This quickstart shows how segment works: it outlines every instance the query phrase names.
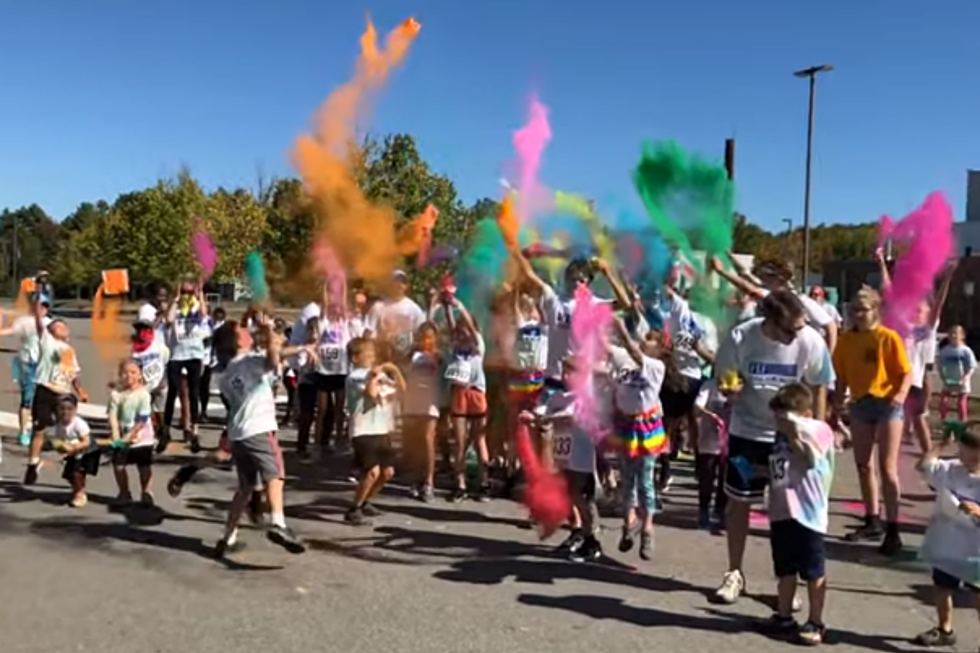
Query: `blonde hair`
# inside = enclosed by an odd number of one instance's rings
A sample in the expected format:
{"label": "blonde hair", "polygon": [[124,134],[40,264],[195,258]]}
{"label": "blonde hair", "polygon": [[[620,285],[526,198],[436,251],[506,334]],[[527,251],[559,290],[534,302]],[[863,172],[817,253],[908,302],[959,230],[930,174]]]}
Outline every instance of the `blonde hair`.
{"label": "blonde hair", "polygon": [[874,289],[864,285],[855,295],[852,301],[852,305],[859,304],[866,304],[871,308],[875,310],[879,310],[881,305],[881,295]]}

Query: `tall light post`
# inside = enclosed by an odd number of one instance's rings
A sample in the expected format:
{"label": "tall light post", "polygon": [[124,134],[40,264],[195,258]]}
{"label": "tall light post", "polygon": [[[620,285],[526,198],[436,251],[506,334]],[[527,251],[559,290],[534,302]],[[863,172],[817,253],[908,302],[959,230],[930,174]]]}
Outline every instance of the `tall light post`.
{"label": "tall light post", "polygon": [[816,80],[818,74],[831,71],[833,66],[825,64],[801,70],[794,73],[796,77],[809,79],[809,98],[805,176],[804,216],[803,223],[803,238],[802,285],[806,288],[809,272],[810,246],[810,208],[811,184],[812,143],[814,119]]}
{"label": "tall light post", "polygon": [[786,234],[786,239],[785,244],[787,253],[792,253],[795,248],[793,246],[792,229],[793,231],[793,222],[791,218],[783,218],[782,221],[786,228],[785,232]]}

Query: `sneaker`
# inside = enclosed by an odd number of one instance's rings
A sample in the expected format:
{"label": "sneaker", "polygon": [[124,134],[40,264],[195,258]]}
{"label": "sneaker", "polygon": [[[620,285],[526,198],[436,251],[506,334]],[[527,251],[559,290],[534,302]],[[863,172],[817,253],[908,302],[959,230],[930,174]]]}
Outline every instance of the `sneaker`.
{"label": "sneaker", "polygon": [[618,546],[618,550],[623,553],[629,552],[634,547],[634,527],[628,526],[623,526],[620,540]]}
{"label": "sneaker", "polygon": [[702,530],[709,530],[711,527],[711,520],[709,512],[706,510],[700,510],[698,517],[698,528]]}
{"label": "sneaker", "polygon": [[562,542],[558,545],[557,550],[561,552],[573,552],[580,548],[585,540],[585,538],[580,529],[573,529],[569,536]]}
{"label": "sneaker", "polygon": [[475,498],[478,502],[483,503],[489,502],[491,499],[490,485],[482,485],[478,491],[475,496]]}
{"label": "sneaker", "polygon": [[193,433],[185,433],[185,440],[189,449],[192,454],[198,454],[202,450],[200,439],[198,435]]}
{"label": "sneaker", "polygon": [[903,543],[898,532],[891,532],[886,534],[878,550],[880,554],[889,557],[897,555],[903,551]]}
{"label": "sneaker", "polygon": [[352,508],[345,514],[344,519],[345,523],[355,526],[370,526],[372,522],[368,519],[360,508]]}
{"label": "sneaker", "polygon": [[649,532],[642,532],[640,538],[639,557],[646,562],[652,559],[653,545],[653,534]]}
{"label": "sneaker", "polygon": [[794,638],[797,643],[808,646],[818,646],[824,642],[825,630],[825,626],[808,621],[799,629]]}
{"label": "sneaker", "polygon": [[879,518],[866,518],[864,524],[845,536],[844,540],[850,542],[871,541],[882,539],[884,531]]}
{"label": "sneaker", "polygon": [[422,502],[426,503],[430,503],[434,498],[434,491],[432,485],[423,485],[421,489],[419,497]]}
{"label": "sneaker", "polygon": [[113,506],[118,507],[124,507],[129,506],[132,502],[132,495],[128,492],[120,492],[117,496],[113,501]]}
{"label": "sneaker", "polygon": [[155,505],[154,495],[150,492],[146,492],[141,494],[140,503],[142,507],[147,508],[153,508]]}
{"label": "sneaker", "polygon": [[772,614],[769,618],[762,621],[758,624],[758,630],[764,634],[779,637],[787,637],[795,635],[800,629],[799,624],[791,617],[784,617],[777,614]]}
{"label": "sneaker", "polygon": [[660,488],[660,492],[665,493],[669,492],[674,480],[672,475],[665,477],[662,483],[662,487]]}
{"label": "sneaker", "polygon": [[163,427],[157,435],[157,443],[155,451],[156,454],[161,454],[165,452],[170,443],[171,439],[168,427]]}
{"label": "sneaker", "polygon": [[413,484],[409,489],[409,497],[417,500],[421,498],[421,490],[422,486],[418,484]]}
{"label": "sneaker", "polygon": [[467,491],[463,488],[455,488],[449,498],[449,501],[453,503],[461,503],[467,499]]}
{"label": "sneaker", "polygon": [[23,447],[29,447],[31,443],[32,439],[32,434],[29,432],[21,432],[18,437],[18,444]]}
{"label": "sneaker", "polygon": [[365,516],[371,518],[378,517],[382,515],[381,511],[374,506],[373,504],[369,503],[365,503],[362,507],[362,511]]}
{"label": "sneaker", "polygon": [[914,640],[916,644],[928,647],[939,647],[952,646],[956,644],[957,638],[954,631],[947,631],[943,630],[938,627],[935,627],[916,636]]}
{"label": "sneaker", "polygon": [[212,554],[215,559],[222,559],[229,553],[235,554],[245,549],[245,544],[242,540],[237,540],[233,543],[229,545],[226,540],[223,538],[215,544]]}
{"label": "sneaker", "polygon": [[298,458],[300,463],[306,465],[313,463],[313,457],[308,451],[304,450],[298,452]]}
{"label": "sneaker", "polygon": [[177,470],[168,482],[167,487],[168,494],[173,498],[177,498],[180,494],[184,485],[198,472],[198,468],[193,465],[186,465]]}
{"label": "sneaker", "polygon": [[38,480],[41,464],[40,462],[35,464],[28,464],[23,481],[23,485],[28,486],[35,485]]}
{"label": "sneaker", "polygon": [[725,573],[721,584],[712,597],[715,602],[725,604],[734,604],[745,591],[745,580],[741,571],[737,570],[732,570]]}
{"label": "sneaker", "polygon": [[81,508],[87,505],[87,496],[85,493],[81,493],[81,494],[73,496],[68,502],[68,506],[72,508]]}
{"label": "sneaker", "polygon": [[289,527],[283,526],[271,525],[267,532],[267,539],[275,544],[280,546],[292,554],[301,554],[305,552],[306,548],[302,542],[293,532]]}
{"label": "sneaker", "polygon": [[602,556],[602,550],[601,545],[597,539],[593,536],[589,536],[584,539],[579,547],[569,552],[569,559],[574,562],[591,562],[599,560]]}

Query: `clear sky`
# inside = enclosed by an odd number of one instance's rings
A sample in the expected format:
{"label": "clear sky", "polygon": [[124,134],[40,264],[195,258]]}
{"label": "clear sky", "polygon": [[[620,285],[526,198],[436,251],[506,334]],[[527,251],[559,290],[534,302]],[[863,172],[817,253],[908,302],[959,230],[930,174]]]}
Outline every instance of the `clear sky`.
{"label": "clear sky", "polygon": [[177,171],[184,163],[207,185],[254,185],[259,168],[269,175],[290,173],[288,150],[319,105],[351,73],[367,11],[383,33],[412,14],[424,25],[414,49],[378,102],[369,126],[377,132],[411,132],[432,165],[453,178],[464,201],[499,194],[498,179],[511,154],[511,133],[524,120],[528,98],[534,90],[550,108],[554,138],[546,154],[542,179],[552,187],[620,201],[636,196],[629,178],[644,139],[676,139],[686,148],[721,158],[724,138],[736,136],[739,208],[766,228],[782,230],[784,219],[802,220],[807,84],[790,73],[813,64],[832,63],[837,69],[818,80],[813,213],[815,223],[875,221],[883,212],[901,214],[932,190],[946,190],[962,216],[966,167],[980,167],[980,50],[976,46],[980,3],[967,0],[830,0],[819,4],[782,0],[602,0],[375,0],[371,5],[335,0],[25,0],[0,3],[3,43],[0,58],[0,207],[37,202],[60,220],[83,200],[110,199]]}

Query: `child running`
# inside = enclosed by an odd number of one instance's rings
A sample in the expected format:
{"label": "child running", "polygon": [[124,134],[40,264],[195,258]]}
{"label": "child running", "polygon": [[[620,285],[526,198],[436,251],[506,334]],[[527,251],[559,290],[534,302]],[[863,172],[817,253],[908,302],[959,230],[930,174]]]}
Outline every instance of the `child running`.
{"label": "child running", "polygon": [[304,553],[305,546],[286,524],[284,512],[284,471],[282,455],[276,435],[278,429],[275,398],[272,387],[280,362],[280,338],[273,337],[271,320],[259,315],[255,321],[267,344],[266,352],[253,352],[253,339],[247,327],[232,320],[227,321],[214,335],[215,353],[222,359],[231,359],[226,366],[220,385],[222,395],[229,405],[227,429],[232,458],[238,477],[238,488],[231,503],[224,534],[215,546],[214,557],[221,559],[228,552],[237,550],[242,546],[238,539],[238,524],[260,482],[265,487],[271,514],[267,532],[267,539],[294,554]]}
{"label": "child running", "polygon": [[934,448],[925,454],[918,465],[928,483],[937,493],[934,511],[926,531],[921,551],[922,558],[932,566],[933,593],[937,616],[937,625],[916,637],[916,643],[927,647],[952,646],[956,644],[956,637],[953,627],[953,595],[962,585],[972,592],[980,613],[980,573],[976,562],[980,544],[980,421],[966,422],[959,436],[958,458],[939,460],[939,448]]}
{"label": "child running", "polygon": [[77,415],[77,398],[72,395],[65,395],[58,402],[58,423],[56,427],[56,435],[60,451],[65,454],[63,476],[71,485],[72,495],[67,505],[74,508],[81,508],[87,504],[86,483],[87,476],[97,476],[100,463],[100,452],[92,440],[90,428],[86,421]]}
{"label": "child running", "polygon": [[653,518],[657,507],[653,479],[657,456],[666,448],[666,438],[659,395],[666,375],[665,363],[657,358],[662,354],[658,332],[651,332],[640,346],[632,339],[622,321],[616,318],[614,325],[629,358],[625,360],[621,353],[610,347],[610,357],[616,382],[614,391],[615,421],[614,439],[622,451],[623,494],[626,504],[619,550],[626,553],[633,548],[639,508],[642,512],[639,555],[644,560],[651,560],[653,544]]}
{"label": "child running", "polygon": [[[823,616],[826,592],[824,538],[828,528],[829,498],[834,466],[834,434],[829,425],[813,418],[814,399],[808,387],[800,383],[790,383],[780,389],[769,403],[775,417],[777,434],[770,460],[770,493],[769,500],[770,536],[774,573],[777,578],[777,611],[766,624],[767,630],[794,638],[799,644],[816,645],[823,643],[825,631]],[[798,578],[807,583],[809,610],[807,621],[801,628],[792,616],[794,600]]]}
{"label": "child running", "polygon": [[350,425],[350,433],[357,467],[361,472],[351,509],[345,515],[345,522],[358,526],[370,524],[369,518],[381,514],[370,502],[393,476],[394,472],[393,464],[394,458],[390,440],[394,427],[394,403],[396,393],[406,389],[405,380],[397,366],[390,362],[376,365],[377,356],[374,342],[363,338],[356,338],[349,344],[352,368],[346,382],[346,394]]}
{"label": "child running", "polygon": [[139,474],[141,493],[140,503],[145,507],[152,507],[154,502],[151,490],[153,454],[153,448],[156,443],[153,425],[151,421],[152,408],[150,394],[144,386],[140,368],[136,362],[129,360],[120,364],[119,377],[119,389],[111,392],[108,408],[108,418],[113,440],[124,440],[127,445],[113,451],[113,469],[118,488],[117,506],[129,505],[132,500],[126,467],[136,466]]}

